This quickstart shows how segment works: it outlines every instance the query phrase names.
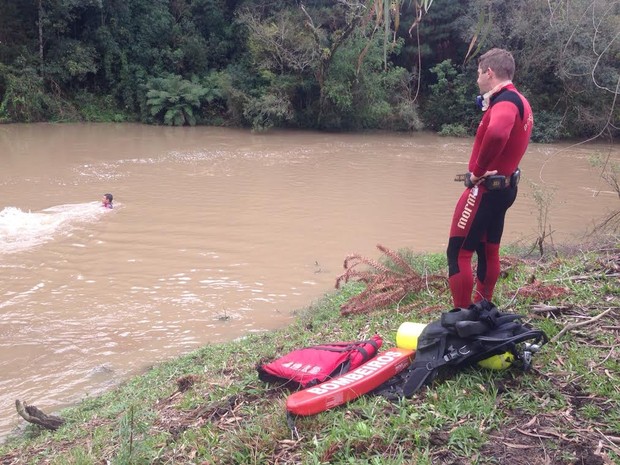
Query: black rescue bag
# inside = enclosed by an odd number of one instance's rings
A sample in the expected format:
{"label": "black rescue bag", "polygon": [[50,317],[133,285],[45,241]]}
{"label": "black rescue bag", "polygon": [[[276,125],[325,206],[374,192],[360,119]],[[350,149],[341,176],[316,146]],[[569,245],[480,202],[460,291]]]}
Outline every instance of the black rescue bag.
{"label": "black rescue bag", "polygon": [[499,311],[491,302],[484,300],[465,309],[458,308],[442,314],[441,320],[428,324],[419,336],[415,357],[410,367],[378,388],[374,393],[390,398],[410,397],[425,384],[430,384],[437,376],[439,371],[443,366],[458,369],[469,366],[492,356],[510,352],[514,357],[514,363],[519,365],[526,371],[531,365],[531,357],[549,340],[543,331],[534,329],[517,321],[524,317],[517,314]]}

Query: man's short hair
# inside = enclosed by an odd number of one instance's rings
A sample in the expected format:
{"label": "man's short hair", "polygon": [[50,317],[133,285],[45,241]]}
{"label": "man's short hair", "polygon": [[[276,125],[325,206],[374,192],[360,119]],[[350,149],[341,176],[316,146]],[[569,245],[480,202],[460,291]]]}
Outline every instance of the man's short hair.
{"label": "man's short hair", "polygon": [[109,193],[107,193],[104,195],[106,199],[110,202],[114,201],[113,200],[113,195]]}
{"label": "man's short hair", "polygon": [[491,68],[499,79],[508,79],[512,80],[515,72],[515,63],[512,54],[506,50],[497,48],[493,48],[482,55],[477,61],[482,72],[484,72]]}

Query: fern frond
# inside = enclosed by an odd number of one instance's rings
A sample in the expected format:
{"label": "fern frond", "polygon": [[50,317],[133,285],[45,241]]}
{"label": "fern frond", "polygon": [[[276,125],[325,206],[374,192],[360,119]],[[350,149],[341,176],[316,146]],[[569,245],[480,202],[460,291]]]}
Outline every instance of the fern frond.
{"label": "fern frond", "polygon": [[[362,313],[399,304],[409,297],[446,281],[445,276],[435,275],[422,275],[415,271],[412,266],[404,257],[388,248],[380,244],[376,246],[398,269],[391,269],[373,260],[363,257],[358,254],[352,254],[346,257],[344,263],[345,272],[337,278],[336,289],[344,282],[348,282],[355,279],[366,284],[366,288],[360,293],[352,297],[341,306],[341,314],[345,315],[355,313]],[[363,264],[370,266],[369,270],[359,271],[354,268]],[[406,304],[406,308],[412,304]]]}
{"label": "fern frond", "polygon": [[415,272],[409,263],[400,255],[396,252],[380,244],[377,244],[377,248],[393,262],[396,266],[400,268],[405,272],[411,273],[415,273]]}

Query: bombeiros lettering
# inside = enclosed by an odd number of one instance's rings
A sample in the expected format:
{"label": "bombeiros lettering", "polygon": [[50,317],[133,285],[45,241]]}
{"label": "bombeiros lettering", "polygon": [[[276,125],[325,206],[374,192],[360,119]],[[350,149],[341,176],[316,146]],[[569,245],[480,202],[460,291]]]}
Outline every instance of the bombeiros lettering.
{"label": "bombeiros lettering", "polygon": [[368,376],[379,370],[398,358],[401,354],[397,352],[388,351],[354,370],[346,374],[321,384],[318,386],[307,389],[306,392],[312,393],[318,395],[327,393],[331,391],[336,390],[342,386],[345,386]]}

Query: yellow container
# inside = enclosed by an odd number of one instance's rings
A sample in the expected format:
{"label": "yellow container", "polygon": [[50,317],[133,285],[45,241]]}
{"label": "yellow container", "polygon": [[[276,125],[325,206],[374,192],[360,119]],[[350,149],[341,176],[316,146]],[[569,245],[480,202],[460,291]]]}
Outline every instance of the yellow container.
{"label": "yellow container", "polygon": [[503,370],[509,368],[514,360],[513,354],[507,351],[506,353],[493,356],[478,362],[478,365],[483,368],[494,370]]}
{"label": "yellow container", "polygon": [[418,338],[427,324],[410,322],[403,322],[400,326],[397,332],[396,339],[396,343],[398,348],[414,350],[417,348]]}

